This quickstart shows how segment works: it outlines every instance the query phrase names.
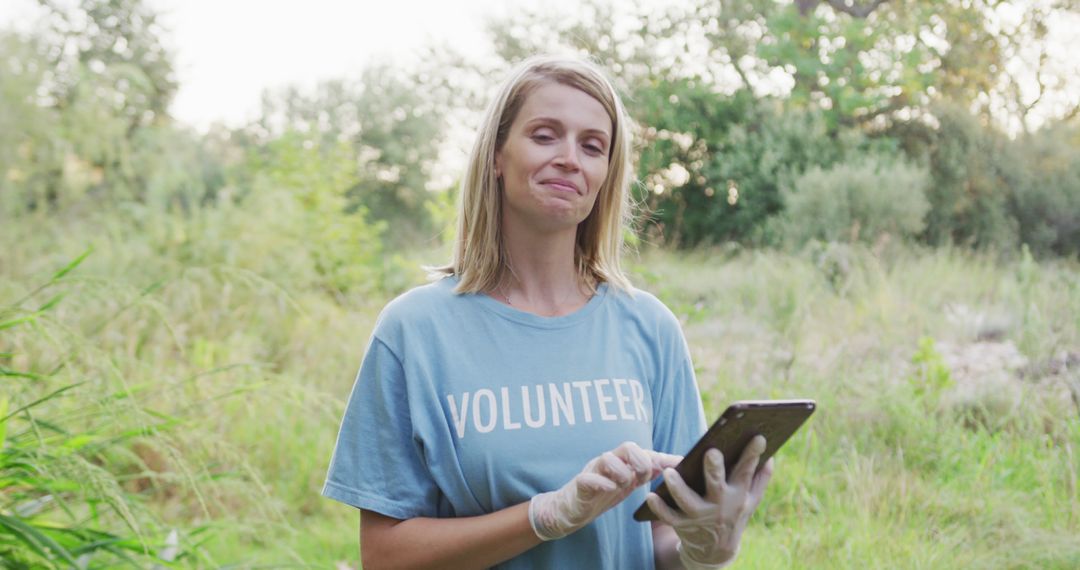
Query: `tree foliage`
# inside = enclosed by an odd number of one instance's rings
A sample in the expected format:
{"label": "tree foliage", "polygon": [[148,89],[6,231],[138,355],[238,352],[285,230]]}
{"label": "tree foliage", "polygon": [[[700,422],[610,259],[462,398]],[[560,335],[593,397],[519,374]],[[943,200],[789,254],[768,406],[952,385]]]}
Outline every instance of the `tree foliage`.
{"label": "tree foliage", "polygon": [[[535,52],[561,50],[590,55],[611,71],[626,96],[629,109],[640,126],[639,197],[650,215],[645,230],[654,241],[684,245],[734,240],[749,243],[773,243],[778,237],[769,230],[783,225],[769,222],[786,207],[780,191],[812,167],[829,171],[837,162],[850,161],[856,170],[881,153],[903,153],[932,177],[924,192],[930,205],[920,232],[899,232],[927,243],[1009,248],[1035,237],[1033,214],[1018,214],[1021,191],[1030,204],[1068,202],[1073,190],[1060,187],[1069,176],[1053,178],[1055,200],[1036,198],[1030,180],[1051,180],[1026,173],[1031,163],[1008,159],[1021,151],[1005,130],[1030,130],[1034,115],[1041,115],[1051,133],[1057,121],[1069,121],[1080,102],[1067,88],[1080,74],[1061,67],[1068,54],[1047,41],[1053,20],[1078,16],[1076,1],[1017,2],[950,0],[933,3],[905,0],[855,2],[806,0],[788,3],[771,0],[692,2],[657,12],[638,4],[628,9],[593,0],[578,20],[535,12],[523,12],[489,25],[498,54],[509,64]],[[1038,82],[1035,95],[1022,86],[1032,83],[1017,64],[1026,64]],[[1054,223],[1054,232],[1071,236],[1068,224]],[[1059,72],[1059,82],[1048,79],[1052,70]]]}
{"label": "tree foliage", "polygon": [[812,240],[831,242],[861,242],[876,244],[889,239],[913,239],[923,230],[929,205],[925,193],[929,180],[928,172],[923,168],[881,157],[863,156],[854,161],[842,163],[826,169],[815,166],[807,170],[782,189],[784,213],[778,218],[780,234],[787,243],[798,246]]}
{"label": "tree foliage", "polygon": [[407,75],[386,64],[375,64],[365,69],[358,81],[333,80],[320,83],[311,94],[294,87],[264,94],[262,116],[249,130],[255,140],[267,145],[266,151],[281,137],[301,136],[308,146],[334,154],[347,147],[353,163],[345,207],[350,211],[360,208],[368,210],[373,217],[394,224],[397,238],[408,241],[432,231],[427,215],[426,205],[430,200],[429,182],[445,126],[439,108],[422,95],[415,82]]}
{"label": "tree foliage", "polygon": [[820,112],[804,111],[784,113],[775,101],[753,99],[744,89],[729,97],[717,97],[706,87],[689,81],[667,83],[638,97],[639,120],[650,126],[642,130],[639,172],[643,185],[639,187],[639,199],[646,204],[649,218],[647,230],[654,242],[684,245],[726,241],[769,242],[763,221],[782,211],[780,188],[792,177],[811,165],[828,165],[840,159],[853,141],[834,140]]}
{"label": "tree foliage", "polygon": [[55,201],[55,191],[51,183],[62,167],[63,144],[51,135],[58,129],[59,115],[54,109],[40,104],[38,90],[48,72],[48,64],[42,53],[40,41],[10,33],[0,33],[0,51],[10,57],[0,58],[0,129],[0,213],[10,216],[22,211],[36,209],[50,201]]}
{"label": "tree foliage", "polygon": [[1005,208],[1012,186],[1013,168],[1027,168],[1007,159],[1014,145],[999,131],[983,126],[976,117],[955,104],[941,104],[934,107],[935,123],[913,121],[897,125],[889,132],[899,140],[907,154],[928,165],[934,182],[927,194],[932,207],[927,216],[927,226],[923,237],[930,243],[936,245],[954,244],[982,248],[1015,246],[1017,238],[1015,222]]}
{"label": "tree foliage", "polygon": [[[945,0],[930,4],[913,0],[696,1],[666,6],[589,0],[571,17],[529,9],[487,22],[496,62],[471,62],[446,45],[431,47],[424,62],[409,70],[388,62],[371,64],[357,77],[324,81],[312,90],[288,87],[265,93],[260,119],[241,129],[195,134],[171,122],[166,109],[176,89],[172,60],[153,10],[142,0],[83,0],[72,4],[41,0],[46,24],[29,37],[5,32],[0,40],[11,57],[0,60],[0,184],[4,214],[43,214],[96,204],[130,204],[185,213],[222,203],[238,203],[271,187],[296,193],[297,216],[332,203],[344,220],[388,225],[381,239],[395,246],[432,240],[446,223],[448,177],[433,179],[452,133],[475,128],[476,113],[506,68],[532,53],[560,51],[590,56],[611,73],[634,119],[640,184],[633,189],[647,216],[641,230],[650,242],[683,246],[731,241],[753,244],[779,243],[787,189],[809,172],[844,172],[884,156],[925,169],[931,179],[924,192],[930,205],[919,233],[900,232],[925,243],[1011,248],[1026,242],[1039,254],[1076,252],[1072,217],[1061,214],[1075,203],[1072,162],[1080,69],[1070,70],[1053,41],[1056,22],[1080,15],[1076,0]],[[341,175],[303,184],[268,178],[265,173],[293,154]]]}
{"label": "tree foliage", "polygon": [[1007,200],[1007,209],[1015,215],[1021,240],[1039,254],[1052,254],[1074,256],[1080,253],[1080,127],[1057,125],[1019,139],[1016,143],[1017,151],[1011,164],[1014,168],[1012,179],[1013,191]]}

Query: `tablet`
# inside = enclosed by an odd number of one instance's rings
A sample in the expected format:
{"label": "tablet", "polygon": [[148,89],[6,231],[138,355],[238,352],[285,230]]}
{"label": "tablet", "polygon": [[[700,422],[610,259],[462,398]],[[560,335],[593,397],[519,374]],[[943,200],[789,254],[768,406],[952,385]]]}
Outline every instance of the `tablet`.
{"label": "tablet", "polygon": [[[786,400],[754,400],[738,401],[730,405],[675,468],[687,485],[703,496],[706,489],[703,467],[705,453],[712,448],[718,448],[723,454],[726,474],[730,475],[746,446],[753,437],[760,434],[766,438],[766,448],[758,464],[758,469],[791,437],[816,409],[816,402],[806,399]],[[634,519],[640,521],[658,520],[647,503],[643,503],[634,514]],[[678,509],[665,484],[661,484],[655,491],[671,508]]]}

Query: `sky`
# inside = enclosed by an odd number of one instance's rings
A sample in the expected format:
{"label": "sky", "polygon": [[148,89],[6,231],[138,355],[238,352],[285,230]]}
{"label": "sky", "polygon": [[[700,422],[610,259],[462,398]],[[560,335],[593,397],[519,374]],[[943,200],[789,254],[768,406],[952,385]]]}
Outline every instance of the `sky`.
{"label": "sky", "polygon": [[202,127],[215,119],[233,123],[255,118],[261,91],[266,88],[295,84],[314,86],[318,80],[358,76],[367,61],[391,59],[404,62],[414,57],[416,49],[433,39],[448,39],[467,55],[481,55],[487,46],[482,37],[482,16],[498,7],[496,0],[472,0],[468,2],[417,0],[374,1],[308,0],[267,1],[263,0],[157,0],[166,15],[163,22],[173,30],[180,88],[172,112],[177,119]]}
{"label": "sky", "polygon": [[[569,0],[145,0],[161,14],[166,33],[164,42],[174,55],[179,88],[169,112],[175,119],[204,131],[215,121],[238,127],[257,117],[262,91],[291,85],[311,88],[320,80],[358,77],[366,63],[390,59],[408,66],[419,48],[434,41],[448,41],[466,57],[480,58],[492,52],[482,26],[487,17],[539,6],[557,13],[572,13],[577,2]],[[37,0],[0,0],[0,28],[30,29],[39,11]],[[1050,39],[1066,54],[1080,41],[1080,16],[1069,23],[1055,26]],[[1080,82],[1080,60],[1066,56],[1061,62],[1061,75]],[[1018,77],[1030,75],[1020,62],[1012,62]],[[646,0],[654,5],[673,4],[679,0]],[[1035,83],[1033,75],[1024,82],[1025,91]],[[1064,93],[1073,93],[1072,84]],[[56,0],[62,3],[79,0]]]}
{"label": "sky", "polygon": [[[178,120],[203,130],[216,120],[236,127],[257,115],[261,91],[290,84],[314,86],[320,79],[357,77],[367,61],[390,59],[404,63],[414,59],[416,50],[432,40],[448,40],[465,55],[481,57],[491,51],[482,27],[485,16],[536,4],[536,0],[455,0],[149,0],[150,4],[162,13],[161,22],[168,32],[166,43],[174,52],[179,88],[170,112]],[[0,0],[0,27],[29,28],[38,12],[35,0]],[[569,9],[573,3],[567,0],[544,0],[544,6]]]}

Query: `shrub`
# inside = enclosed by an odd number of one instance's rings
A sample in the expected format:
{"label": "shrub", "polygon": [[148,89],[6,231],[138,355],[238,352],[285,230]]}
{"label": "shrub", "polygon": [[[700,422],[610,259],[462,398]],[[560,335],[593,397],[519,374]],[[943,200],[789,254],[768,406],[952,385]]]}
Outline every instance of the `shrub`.
{"label": "shrub", "polygon": [[1056,125],[1016,141],[1018,159],[1015,164],[1016,180],[1012,189],[1010,205],[1018,223],[1020,238],[1037,254],[1075,255],[1080,253],[1080,131]]}
{"label": "shrub", "polygon": [[651,217],[645,233],[650,241],[686,246],[722,242],[758,243],[770,241],[763,232],[765,220],[782,210],[780,190],[785,181],[813,165],[827,166],[841,159],[849,147],[862,141],[857,138],[834,136],[819,110],[784,111],[780,100],[757,100],[744,90],[729,96],[718,95],[707,85],[687,81],[661,83],[637,94],[631,107],[636,119],[647,126],[638,137],[642,146],[638,173],[644,184],[637,188],[639,201],[644,202]]}
{"label": "shrub", "polygon": [[983,123],[967,109],[953,104],[939,103],[930,109],[933,121],[914,120],[895,124],[886,134],[898,140],[903,151],[909,158],[926,167],[934,182],[925,190],[930,206],[921,238],[931,245],[959,245],[981,248],[1013,249],[1017,244],[1016,221],[1008,210],[1008,199],[1015,169],[1011,143],[1002,132]]}
{"label": "shrub", "polygon": [[866,156],[856,162],[840,164],[827,169],[814,167],[798,177],[782,191],[784,211],[774,223],[787,243],[800,244],[810,240],[872,243],[888,237],[910,239],[922,232],[929,205],[925,194],[930,178],[925,169],[907,163],[871,156]]}
{"label": "shrub", "polygon": [[250,171],[256,173],[242,197],[233,203],[223,199],[219,205],[204,212],[206,232],[218,232],[217,236],[190,236],[192,256],[202,256],[215,251],[223,251],[220,258],[210,260],[228,263],[255,264],[249,268],[280,283],[284,277],[306,279],[314,276],[315,283],[294,283],[300,287],[314,286],[337,292],[368,291],[381,286],[383,239],[387,225],[385,221],[370,222],[366,208],[349,208],[347,194],[357,183],[352,145],[345,141],[318,147],[300,133],[290,132],[266,145],[251,161]]}

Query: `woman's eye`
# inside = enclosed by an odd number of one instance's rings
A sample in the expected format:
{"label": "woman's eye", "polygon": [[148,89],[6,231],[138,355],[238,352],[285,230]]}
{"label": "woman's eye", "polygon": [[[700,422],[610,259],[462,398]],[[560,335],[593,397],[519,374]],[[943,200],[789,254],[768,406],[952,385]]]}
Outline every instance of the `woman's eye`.
{"label": "woman's eye", "polygon": [[539,142],[547,142],[555,139],[551,136],[546,134],[534,134],[532,138]]}
{"label": "woman's eye", "polygon": [[585,145],[586,150],[587,150],[591,153],[597,154],[601,154],[604,152],[602,148],[596,145],[592,144],[587,144],[589,145]]}

